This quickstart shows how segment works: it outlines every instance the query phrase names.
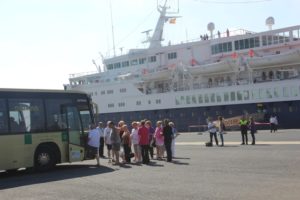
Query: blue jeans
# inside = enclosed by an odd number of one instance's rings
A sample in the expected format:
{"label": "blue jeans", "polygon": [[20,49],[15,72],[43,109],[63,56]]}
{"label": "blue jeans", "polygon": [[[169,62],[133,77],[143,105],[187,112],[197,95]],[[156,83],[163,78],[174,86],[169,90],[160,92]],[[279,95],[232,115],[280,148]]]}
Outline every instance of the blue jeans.
{"label": "blue jeans", "polygon": [[224,146],[224,142],[223,133],[221,132],[219,132],[220,137],[221,141],[221,145]]}
{"label": "blue jeans", "polygon": [[213,145],[213,137],[215,138],[215,142],[217,146],[218,144],[217,133],[215,132],[210,132],[210,141]]}

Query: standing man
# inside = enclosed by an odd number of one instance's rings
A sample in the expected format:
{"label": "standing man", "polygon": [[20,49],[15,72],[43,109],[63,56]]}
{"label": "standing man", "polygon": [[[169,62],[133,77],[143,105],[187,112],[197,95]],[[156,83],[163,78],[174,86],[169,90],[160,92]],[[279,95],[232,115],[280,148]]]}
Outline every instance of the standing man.
{"label": "standing man", "polygon": [[96,124],[92,123],[94,124],[91,124],[90,130],[88,134],[88,147],[90,154],[95,155],[97,163],[97,166],[100,166],[99,155],[100,136],[99,131],[97,129]]}
{"label": "standing man", "polygon": [[165,119],[164,122],[163,132],[164,138],[164,142],[167,154],[167,162],[171,162],[172,160],[172,152],[171,148],[172,140],[173,135],[172,128],[169,124],[169,120],[167,119]]}
{"label": "standing man", "polygon": [[150,160],[149,159],[149,131],[145,126],[145,122],[143,119],[141,122],[141,126],[138,130],[138,134],[140,138],[140,139],[139,143],[141,148],[142,160],[143,164],[149,164]]}
{"label": "standing man", "polygon": [[97,129],[98,129],[100,136],[100,141],[99,152],[99,156],[102,158],[106,157],[104,155],[104,127],[102,122],[99,122],[98,125]]}
{"label": "standing man", "polygon": [[245,116],[243,114],[242,119],[241,117],[239,124],[240,122],[240,128],[242,137],[242,141],[241,145],[246,145],[244,144],[248,145],[248,138],[247,134],[248,128],[248,122]]}

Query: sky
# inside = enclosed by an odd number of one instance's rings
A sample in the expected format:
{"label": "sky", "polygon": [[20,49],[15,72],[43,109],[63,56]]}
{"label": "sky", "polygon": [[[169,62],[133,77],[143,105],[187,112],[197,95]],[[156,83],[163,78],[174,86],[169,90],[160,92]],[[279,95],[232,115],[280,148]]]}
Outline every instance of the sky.
{"label": "sky", "polygon": [[[98,66],[102,63],[100,53],[105,57],[113,55],[112,26],[114,30],[115,49],[117,54],[124,53],[132,48],[147,48],[145,44],[140,43],[146,38],[141,32],[150,29],[154,29],[159,15],[156,9],[157,0],[0,0],[0,88],[63,89],[63,85],[68,83],[69,75],[74,74],[96,71],[96,67],[91,60],[94,60]],[[300,25],[300,0],[179,0],[179,14],[175,14],[182,17],[176,20],[176,24],[166,24],[164,32],[165,43],[169,41],[173,44],[188,40],[197,39],[202,34],[208,34],[207,23],[214,22],[216,31],[225,32],[227,28],[231,30],[242,28],[251,31],[258,32],[267,30],[265,19],[271,16],[276,20],[273,29],[296,25]],[[177,1],[172,1],[172,12],[178,9]],[[111,15],[113,20],[111,23]]]}

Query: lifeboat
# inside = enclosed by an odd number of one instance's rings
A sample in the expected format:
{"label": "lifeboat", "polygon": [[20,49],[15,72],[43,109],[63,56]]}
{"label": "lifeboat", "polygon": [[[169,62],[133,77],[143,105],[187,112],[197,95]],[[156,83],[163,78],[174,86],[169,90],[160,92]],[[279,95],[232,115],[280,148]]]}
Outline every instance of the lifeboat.
{"label": "lifeboat", "polygon": [[194,75],[199,74],[210,74],[217,73],[232,72],[236,71],[237,67],[236,61],[235,60],[227,59],[222,61],[204,65],[199,65],[188,67],[188,71],[192,74]]}
{"label": "lifeboat", "polygon": [[298,49],[296,50],[292,50],[288,52],[272,55],[265,56],[261,57],[257,57],[247,58],[248,65],[253,69],[257,69],[266,67],[270,66],[279,65],[284,65],[300,63],[300,50]]}
{"label": "lifeboat", "polygon": [[158,70],[151,72],[146,71],[148,70],[143,70],[142,75],[142,79],[145,81],[162,80],[171,78],[171,70],[169,69],[161,69],[163,70]]}

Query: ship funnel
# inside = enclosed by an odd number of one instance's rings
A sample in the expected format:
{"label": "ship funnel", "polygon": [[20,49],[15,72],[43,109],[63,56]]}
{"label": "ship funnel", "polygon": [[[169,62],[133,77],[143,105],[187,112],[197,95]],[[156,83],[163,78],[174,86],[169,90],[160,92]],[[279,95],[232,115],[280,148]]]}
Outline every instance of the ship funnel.
{"label": "ship funnel", "polygon": [[215,28],[215,27],[214,23],[210,22],[207,26],[207,30],[211,33],[210,34],[211,39],[213,39],[213,32]]}
{"label": "ship funnel", "polygon": [[275,21],[273,17],[268,17],[266,20],[266,25],[268,26],[269,30],[272,30],[272,27],[275,23]]}

